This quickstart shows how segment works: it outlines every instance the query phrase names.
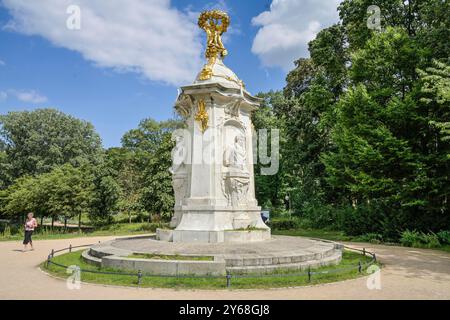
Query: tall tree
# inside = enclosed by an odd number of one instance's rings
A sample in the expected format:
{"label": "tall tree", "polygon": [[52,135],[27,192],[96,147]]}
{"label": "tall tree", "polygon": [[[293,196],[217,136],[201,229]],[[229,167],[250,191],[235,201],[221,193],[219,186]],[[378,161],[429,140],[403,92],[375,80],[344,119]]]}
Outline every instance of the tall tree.
{"label": "tall tree", "polygon": [[14,179],[26,174],[38,174],[50,171],[56,166],[68,163],[79,165],[84,159],[95,164],[101,152],[101,140],[90,123],[76,119],[59,111],[52,109],[39,109],[34,111],[12,112],[0,116],[0,139],[3,143],[8,165],[7,169],[10,176]]}
{"label": "tall tree", "polygon": [[125,134],[122,140],[122,144],[125,149],[133,153],[135,161],[133,170],[137,169],[141,173],[137,176],[140,181],[139,200],[145,210],[151,214],[167,217],[171,215],[174,203],[171,175],[169,171],[171,164],[171,151],[174,145],[171,139],[173,130],[183,127],[183,123],[178,120],[171,120],[159,122],[152,119],[144,119],[139,125],[137,129],[131,130]]}

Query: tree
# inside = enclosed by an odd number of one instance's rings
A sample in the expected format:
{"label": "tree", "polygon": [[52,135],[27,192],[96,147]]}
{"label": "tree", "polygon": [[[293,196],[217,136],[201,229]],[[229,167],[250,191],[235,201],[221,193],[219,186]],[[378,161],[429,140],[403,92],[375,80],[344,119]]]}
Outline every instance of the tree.
{"label": "tree", "polygon": [[92,189],[89,194],[90,198],[89,203],[90,204],[89,211],[89,220],[95,224],[106,224],[112,222],[112,215],[117,214],[120,191],[120,187],[118,183],[114,178],[113,169],[108,167],[106,162],[103,161],[96,166],[89,166],[86,170],[88,171],[92,185]]}
{"label": "tree", "polygon": [[39,109],[34,111],[12,112],[0,116],[0,140],[4,145],[3,149],[6,153],[7,173],[14,179],[26,174],[33,175],[48,172],[56,166],[68,163],[77,166],[85,160],[91,163],[96,163],[101,151],[101,140],[91,124],[77,119],[53,109]]}
{"label": "tree", "polygon": [[39,186],[42,190],[48,194],[48,212],[46,213],[54,217],[62,215],[64,218],[65,227],[67,224],[67,220],[73,217],[78,217],[79,225],[81,229],[81,215],[90,211],[91,209],[92,196],[94,187],[92,183],[92,179],[89,177],[89,173],[80,168],[76,168],[69,164],[65,164],[54,169],[51,172],[43,174],[36,179]]}
{"label": "tree", "polygon": [[146,212],[167,217],[171,215],[174,203],[171,174],[169,171],[171,164],[171,151],[174,145],[171,137],[173,130],[183,127],[183,123],[178,120],[173,120],[158,122],[152,119],[145,119],[140,123],[138,128],[131,130],[125,134],[122,140],[123,148],[132,153],[134,158],[133,165],[133,170],[137,169],[141,173],[137,176],[140,181],[139,196],[139,200]]}
{"label": "tree", "polygon": [[[425,71],[421,70],[418,71],[423,83],[421,91],[424,95],[421,99],[421,102],[428,106],[434,105],[435,113],[435,119],[430,120],[430,124],[436,127],[439,131],[441,136],[437,139],[447,142],[450,141],[450,121],[445,121],[450,119],[450,66],[435,60],[432,67],[427,68]],[[450,158],[450,153],[446,155]]]}
{"label": "tree", "polygon": [[144,210],[141,197],[142,181],[142,173],[139,167],[139,163],[137,160],[136,152],[123,148],[110,148],[106,154],[106,158],[107,166],[114,171],[114,178],[117,182],[120,189],[120,193],[118,203],[118,210],[127,214],[129,223],[132,223],[132,216],[138,214]]}
{"label": "tree", "polygon": [[[282,117],[278,117],[276,113],[278,109],[282,109],[286,100],[281,92],[274,92],[272,91],[266,94],[259,94],[258,97],[264,99],[257,111],[252,114],[252,122],[258,135],[258,151],[263,147],[259,143],[261,141],[259,135],[261,134],[260,129],[267,130],[267,156],[272,155],[271,144],[271,130],[275,129],[280,131],[280,153],[282,153],[286,144],[284,127],[285,119]],[[261,168],[266,166],[258,162],[254,168],[256,198],[259,204],[265,208],[276,209],[281,208],[283,199],[287,192],[286,187],[283,166],[283,157],[280,157],[279,170],[275,175],[263,175]]]}

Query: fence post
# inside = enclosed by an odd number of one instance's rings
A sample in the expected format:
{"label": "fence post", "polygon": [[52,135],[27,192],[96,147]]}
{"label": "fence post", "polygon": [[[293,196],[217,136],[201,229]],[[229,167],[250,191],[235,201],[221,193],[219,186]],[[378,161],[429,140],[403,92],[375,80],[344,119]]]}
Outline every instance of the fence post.
{"label": "fence post", "polygon": [[376,255],[377,254],[373,253],[374,262],[376,263],[377,261]]}
{"label": "fence post", "polygon": [[365,256],[366,255],[366,251],[364,247],[363,249],[363,255]]}
{"label": "fence post", "polygon": [[52,249],[51,254],[52,259],[54,256],[54,249]]}
{"label": "fence post", "polygon": [[358,272],[361,273],[362,271],[362,265],[360,260],[358,263]]}
{"label": "fence post", "polygon": [[227,273],[226,278],[226,286],[227,288],[231,287],[231,278],[232,278],[231,274]]}
{"label": "fence post", "polygon": [[142,276],[142,272],[140,269],[138,272],[138,286],[141,285]]}
{"label": "fence post", "polygon": [[50,263],[51,258],[51,254],[49,254],[47,258],[46,265],[46,267],[47,269]]}
{"label": "fence post", "polygon": [[72,246],[70,243],[69,248],[69,253],[73,252],[72,251]]}
{"label": "fence post", "polygon": [[311,272],[311,268],[312,267],[308,266],[308,282],[311,282],[311,274],[312,276]]}

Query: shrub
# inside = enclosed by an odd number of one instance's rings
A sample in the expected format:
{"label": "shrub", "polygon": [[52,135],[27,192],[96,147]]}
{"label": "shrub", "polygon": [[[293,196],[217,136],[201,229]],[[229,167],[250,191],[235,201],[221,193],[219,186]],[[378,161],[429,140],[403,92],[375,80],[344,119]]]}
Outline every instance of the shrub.
{"label": "shrub", "polygon": [[160,222],[155,222],[151,223],[145,223],[140,226],[136,231],[144,231],[155,232],[157,228],[160,228],[165,229],[169,228],[169,224]]}
{"label": "shrub", "polygon": [[6,225],[3,231],[2,237],[5,238],[9,238],[11,235],[11,227],[10,229],[9,225]]}
{"label": "shrub", "polygon": [[375,233],[367,233],[358,237],[359,242],[360,241],[374,243],[379,243],[383,242],[383,237],[381,234]]}
{"label": "shrub", "polygon": [[309,203],[303,206],[302,211],[302,217],[306,220],[311,228],[316,228],[320,229],[325,228],[332,228],[336,226],[336,210],[332,206],[328,205],[324,205],[316,202],[317,203]]}
{"label": "shrub", "polygon": [[431,233],[426,234],[422,232],[405,230],[401,233],[400,243],[404,246],[410,247],[427,248],[435,248],[440,246],[441,244],[438,237],[435,233],[429,232]]}
{"label": "shrub", "polygon": [[450,244],[450,231],[446,230],[447,231],[441,231],[437,233],[438,238],[441,244]]}
{"label": "shrub", "polygon": [[287,230],[294,229],[298,228],[300,224],[298,219],[294,218],[278,218],[276,219],[272,219],[268,224],[272,229],[281,230]]}

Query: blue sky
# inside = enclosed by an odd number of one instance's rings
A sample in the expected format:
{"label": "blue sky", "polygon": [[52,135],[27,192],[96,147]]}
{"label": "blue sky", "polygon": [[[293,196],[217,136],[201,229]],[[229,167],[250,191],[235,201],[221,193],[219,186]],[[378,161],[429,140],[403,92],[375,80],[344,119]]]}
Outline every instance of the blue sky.
{"label": "blue sky", "polygon": [[[229,52],[225,62],[246,84],[248,90],[253,94],[280,89],[284,86],[286,73],[291,67],[294,59],[307,55],[307,42],[313,38],[317,31],[337,21],[336,0],[224,0],[215,2],[199,0],[192,1],[180,0],[72,0],[0,0],[0,113],[41,108],[52,107],[92,123],[101,136],[105,147],[119,146],[122,135],[127,131],[137,126],[140,120],[149,117],[159,120],[171,118],[178,86],[192,82],[203,64],[203,49],[205,37],[195,24],[198,13],[205,9],[218,8],[227,10],[232,20],[232,26],[225,38],[225,44]],[[69,30],[65,24],[71,13],[67,13],[67,7],[75,3],[81,10],[81,30]]]}

